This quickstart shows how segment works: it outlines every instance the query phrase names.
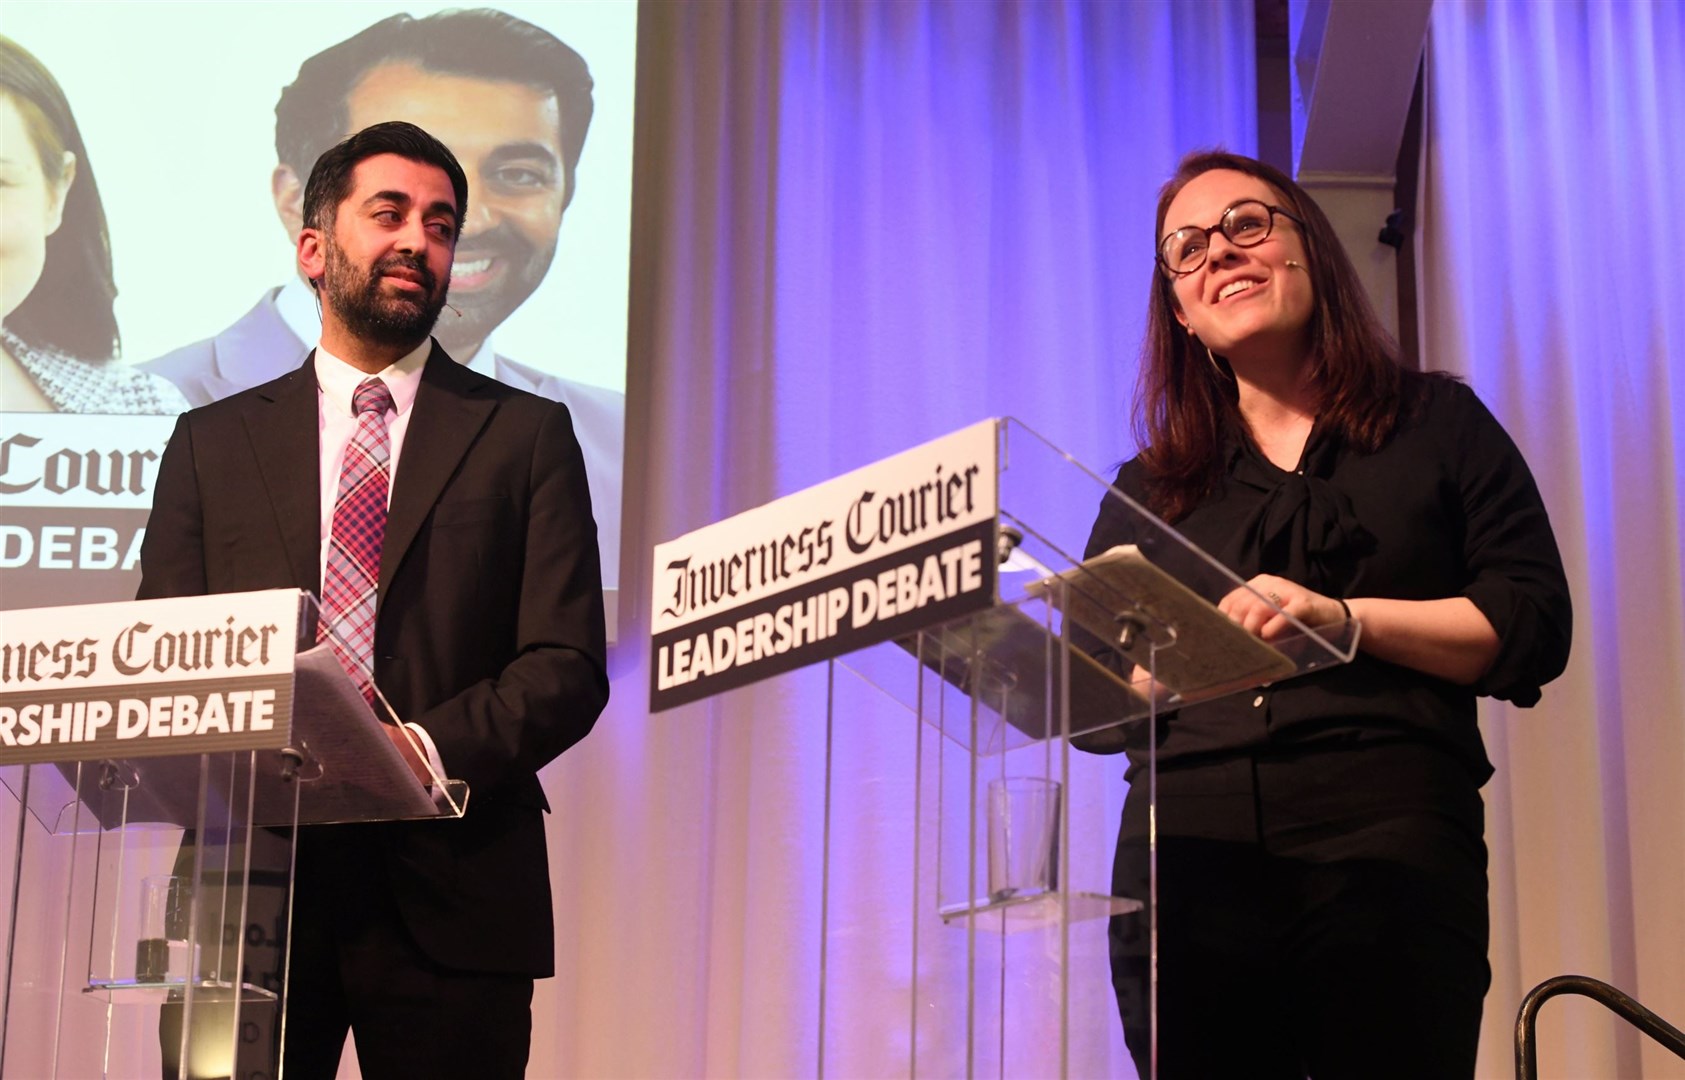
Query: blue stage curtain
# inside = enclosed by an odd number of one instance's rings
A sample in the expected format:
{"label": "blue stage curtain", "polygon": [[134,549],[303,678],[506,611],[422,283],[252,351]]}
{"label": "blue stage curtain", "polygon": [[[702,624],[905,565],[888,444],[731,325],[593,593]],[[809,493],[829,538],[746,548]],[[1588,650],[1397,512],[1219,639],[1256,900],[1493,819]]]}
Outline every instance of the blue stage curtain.
{"label": "blue stage curtain", "polygon": [[[541,1075],[810,1076],[817,1068],[825,672],[810,670],[658,716],[647,715],[649,546],[992,415],[1013,414],[1100,470],[1133,453],[1127,422],[1152,271],[1155,193],[1184,151],[1214,145],[1256,150],[1252,2],[811,2],[645,4],[642,12],[629,439],[622,643],[614,656],[615,698],[595,734],[549,770],[551,853],[561,935],[558,979],[540,985],[533,1071]],[[911,873],[912,719],[840,725],[832,783],[852,809],[834,816],[827,1075],[894,1075],[907,1069],[908,953],[902,933],[869,931],[872,902],[904,912]],[[1129,1076],[1101,945],[1088,960],[1081,1071]],[[1121,762],[1090,760],[1094,785],[1108,790],[1082,809],[1088,856],[1105,874],[1121,799]],[[1048,507],[1070,542],[1080,547],[1096,506]],[[920,999],[963,994],[951,972],[920,984]],[[877,814],[861,811],[863,792],[882,792]]]}
{"label": "blue stage curtain", "polygon": [[[1576,612],[1574,655],[1568,672],[1532,711],[1490,706],[1483,723],[1498,773],[1487,792],[1493,915],[1493,988],[1488,998],[1481,1075],[1508,1073],[1514,1012],[1529,987],[1571,971],[1612,981],[1679,1025],[1685,1020],[1685,742],[1685,498],[1685,261],[1678,224],[1685,186],[1685,6],[1663,2],[1441,2],[1433,8],[1428,61],[1421,274],[1424,355],[1429,364],[1464,374],[1519,442],[1541,484],[1571,576]],[[1540,1020],[1541,1071],[1549,1076],[1678,1076],[1679,1062],[1591,1005],[1552,1005]]]}

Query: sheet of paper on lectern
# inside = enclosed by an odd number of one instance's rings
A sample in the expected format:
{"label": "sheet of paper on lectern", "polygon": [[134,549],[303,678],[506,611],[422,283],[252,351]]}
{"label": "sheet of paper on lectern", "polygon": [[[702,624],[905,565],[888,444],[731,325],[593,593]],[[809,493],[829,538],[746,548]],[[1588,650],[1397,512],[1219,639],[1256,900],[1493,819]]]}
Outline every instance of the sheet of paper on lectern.
{"label": "sheet of paper on lectern", "polygon": [[[1057,606],[1079,627],[1122,652],[1141,669],[1153,671],[1157,682],[1178,695],[1208,697],[1228,689],[1254,686],[1295,674],[1296,666],[1286,655],[1235,623],[1209,602],[1143,556],[1136,545],[1118,545],[1061,573],[1028,586],[1027,591]],[[1064,581],[1066,588],[1056,588],[1055,581]]]}
{"label": "sheet of paper on lectern", "polygon": [[302,743],[313,761],[322,763],[319,772],[310,761],[299,771],[303,785],[299,816],[300,823],[426,818],[439,814],[435,804],[383,730],[360,691],[346,675],[326,642],[297,655],[298,691],[295,697],[293,728],[296,742]]}

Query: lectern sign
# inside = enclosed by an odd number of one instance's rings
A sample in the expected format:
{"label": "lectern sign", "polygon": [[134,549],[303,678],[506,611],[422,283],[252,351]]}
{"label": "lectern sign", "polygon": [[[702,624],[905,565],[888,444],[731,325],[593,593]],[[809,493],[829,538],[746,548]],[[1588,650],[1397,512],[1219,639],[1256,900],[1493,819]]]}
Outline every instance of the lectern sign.
{"label": "lectern sign", "polygon": [[651,708],[657,710],[699,699],[990,606],[995,594],[995,530],[998,511],[996,423],[991,419],[657,546],[654,552]]}
{"label": "lectern sign", "polygon": [[285,746],[289,733],[299,593],[291,589],[150,601],[0,611],[0,764],[208,753]]}

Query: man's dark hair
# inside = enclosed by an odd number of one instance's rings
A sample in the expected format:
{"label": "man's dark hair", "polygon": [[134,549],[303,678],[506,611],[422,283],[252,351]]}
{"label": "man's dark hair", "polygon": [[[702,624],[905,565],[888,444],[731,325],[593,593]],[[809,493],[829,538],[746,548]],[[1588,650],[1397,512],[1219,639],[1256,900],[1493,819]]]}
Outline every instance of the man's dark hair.
{"label": "man's dark hair", "polygon": [[449,177],[456,198],[457,232],[465,218],[467,206],[467,183],[465,173],[450,150],[441,142],[416,125],[401,121],[390,121],[370,126],[335,145],[319,157],[308,178],[303,199],[303,220],[305,227],[326,231],[332,228],[338,206],[352,193],[354,169],[361,161],[381,154],[393,154],[409,160],[438,167]]}
{"label": "man's dark hair", "polygon": [[359,81],[379,65],[410,62],[428,72],[529,85],[554,94],[558,104],[560,141],[566,185],[564,206],[574,196],[576,168],[593,112],[593,81],[586,63],[578,53],[545,30],[500,11],[481,9],[444,11],[418,19],[406,14],[393,15],[303,61],[295,81],[284,89],[276,107],[276,149],[279,162],[302,176],[311,172],[318,157],[343,137],[349,124],[349,96]]}

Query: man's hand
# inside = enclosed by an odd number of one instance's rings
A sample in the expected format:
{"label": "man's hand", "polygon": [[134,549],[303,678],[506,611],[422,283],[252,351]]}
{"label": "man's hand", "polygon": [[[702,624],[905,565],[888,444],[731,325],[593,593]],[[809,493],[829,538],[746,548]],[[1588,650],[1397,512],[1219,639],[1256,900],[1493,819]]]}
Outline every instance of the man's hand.
{"label": "man's hand", "polygon": [[399,725],[391,723],[383,723],[382,728],[399,752],[413,773],[424,786],[430,785],[433,781],[424,760],[413,741],[413,736]]}

